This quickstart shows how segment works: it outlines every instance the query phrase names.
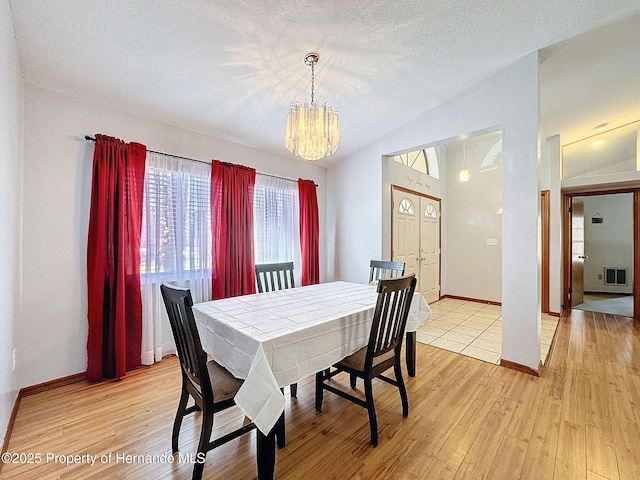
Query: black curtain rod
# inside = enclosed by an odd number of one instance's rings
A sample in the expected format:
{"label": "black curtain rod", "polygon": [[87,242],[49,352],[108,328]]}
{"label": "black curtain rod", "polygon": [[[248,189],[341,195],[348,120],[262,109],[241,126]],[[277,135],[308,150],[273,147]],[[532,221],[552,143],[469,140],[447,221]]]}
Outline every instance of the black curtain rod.
{"label": "black curtain rod", "polygon": [[[166,153],[147,149],[147,152],[160,154],[167,155],[185,160],[190,161],[207,164],[210,165],[210,162],[204,161],[176,155]],[[295,182],[297,183],[297,180],[289,178],[271,174],[257,172],[257,174],[285,180]],[[96,142],[96,138],[85,134],[85,141],[91,141]],[[314,183],[315,186],[318,187],[318,184]]]}

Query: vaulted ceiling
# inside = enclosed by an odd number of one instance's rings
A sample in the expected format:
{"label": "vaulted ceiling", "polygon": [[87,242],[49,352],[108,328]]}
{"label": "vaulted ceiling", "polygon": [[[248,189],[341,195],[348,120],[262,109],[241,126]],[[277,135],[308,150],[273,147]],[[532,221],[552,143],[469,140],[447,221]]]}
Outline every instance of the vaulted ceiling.
{"label": "vaulted ceiling", "polygon": [[382,1],[378,0],[323,1],[301,0],[157,0],[153,1],[75,0],[44,2],[40,0],[10,0],[24,75],[29,84],[124,110],[148,118],[285,155],[284,130],[288,105],[310,97],[310,69],[302,63],[306,52],[317,51],[321,57],[316,69],[316,98],[335,106],[341,115],[341,144],[335,156],[321,162],[326,165],[345,157],[530,53],[541,49],[541,126],[545,135],[561,134],[573,140],[587,136],[594,125],[610,121],[611,126],[640,116],[640,3],[636,0],[538,0],[487,0],[483,1],[443,0]]}

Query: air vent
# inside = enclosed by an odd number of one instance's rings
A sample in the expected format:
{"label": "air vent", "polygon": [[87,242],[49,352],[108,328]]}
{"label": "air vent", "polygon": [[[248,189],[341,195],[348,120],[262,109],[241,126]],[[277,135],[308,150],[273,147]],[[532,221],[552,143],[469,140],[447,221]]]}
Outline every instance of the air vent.
{"label": "air vent", "polygon": [[604,272],[604,280],[605,285],[626,285],[628,284],[627,280],[628,276],[627,274],[628,270],[627,268],[623,268],[605,267]]}

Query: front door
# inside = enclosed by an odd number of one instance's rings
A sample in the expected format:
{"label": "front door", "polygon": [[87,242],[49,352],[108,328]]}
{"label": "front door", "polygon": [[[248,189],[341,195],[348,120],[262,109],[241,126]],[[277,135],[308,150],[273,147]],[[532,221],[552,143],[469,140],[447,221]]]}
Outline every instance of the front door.
{"label": "front door", "polygon": [[440,200],[425,197],[420,197],[420,247],[419,251],[420,279],[420,290],[427,302],[433,302],[438,300],[440,295]]}
{"label": "front door", "polygon": [[392,261],[405,262],[405,275],[414,274],[419,278],[418,266],[419,250],[419,196],[393,189],[393,218]]}
{"label": "front door", "polygon": [[415,273],[417,278],[416,290],[421,292],[428,302],[433,302],[439,299],[440,293],[440,200],[394,188],[392,197],[393,203],[393,210],[392,261],[405,261],[405,274]]}

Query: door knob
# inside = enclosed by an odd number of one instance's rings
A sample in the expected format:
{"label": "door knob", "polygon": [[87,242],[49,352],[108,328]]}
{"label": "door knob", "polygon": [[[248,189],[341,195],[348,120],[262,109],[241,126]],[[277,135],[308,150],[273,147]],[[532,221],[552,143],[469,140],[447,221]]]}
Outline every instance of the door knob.
{"label": "door knob", "polygon": [[578,258],[585,259],[586,259],[589,257],[585,255],[579,255]]}

